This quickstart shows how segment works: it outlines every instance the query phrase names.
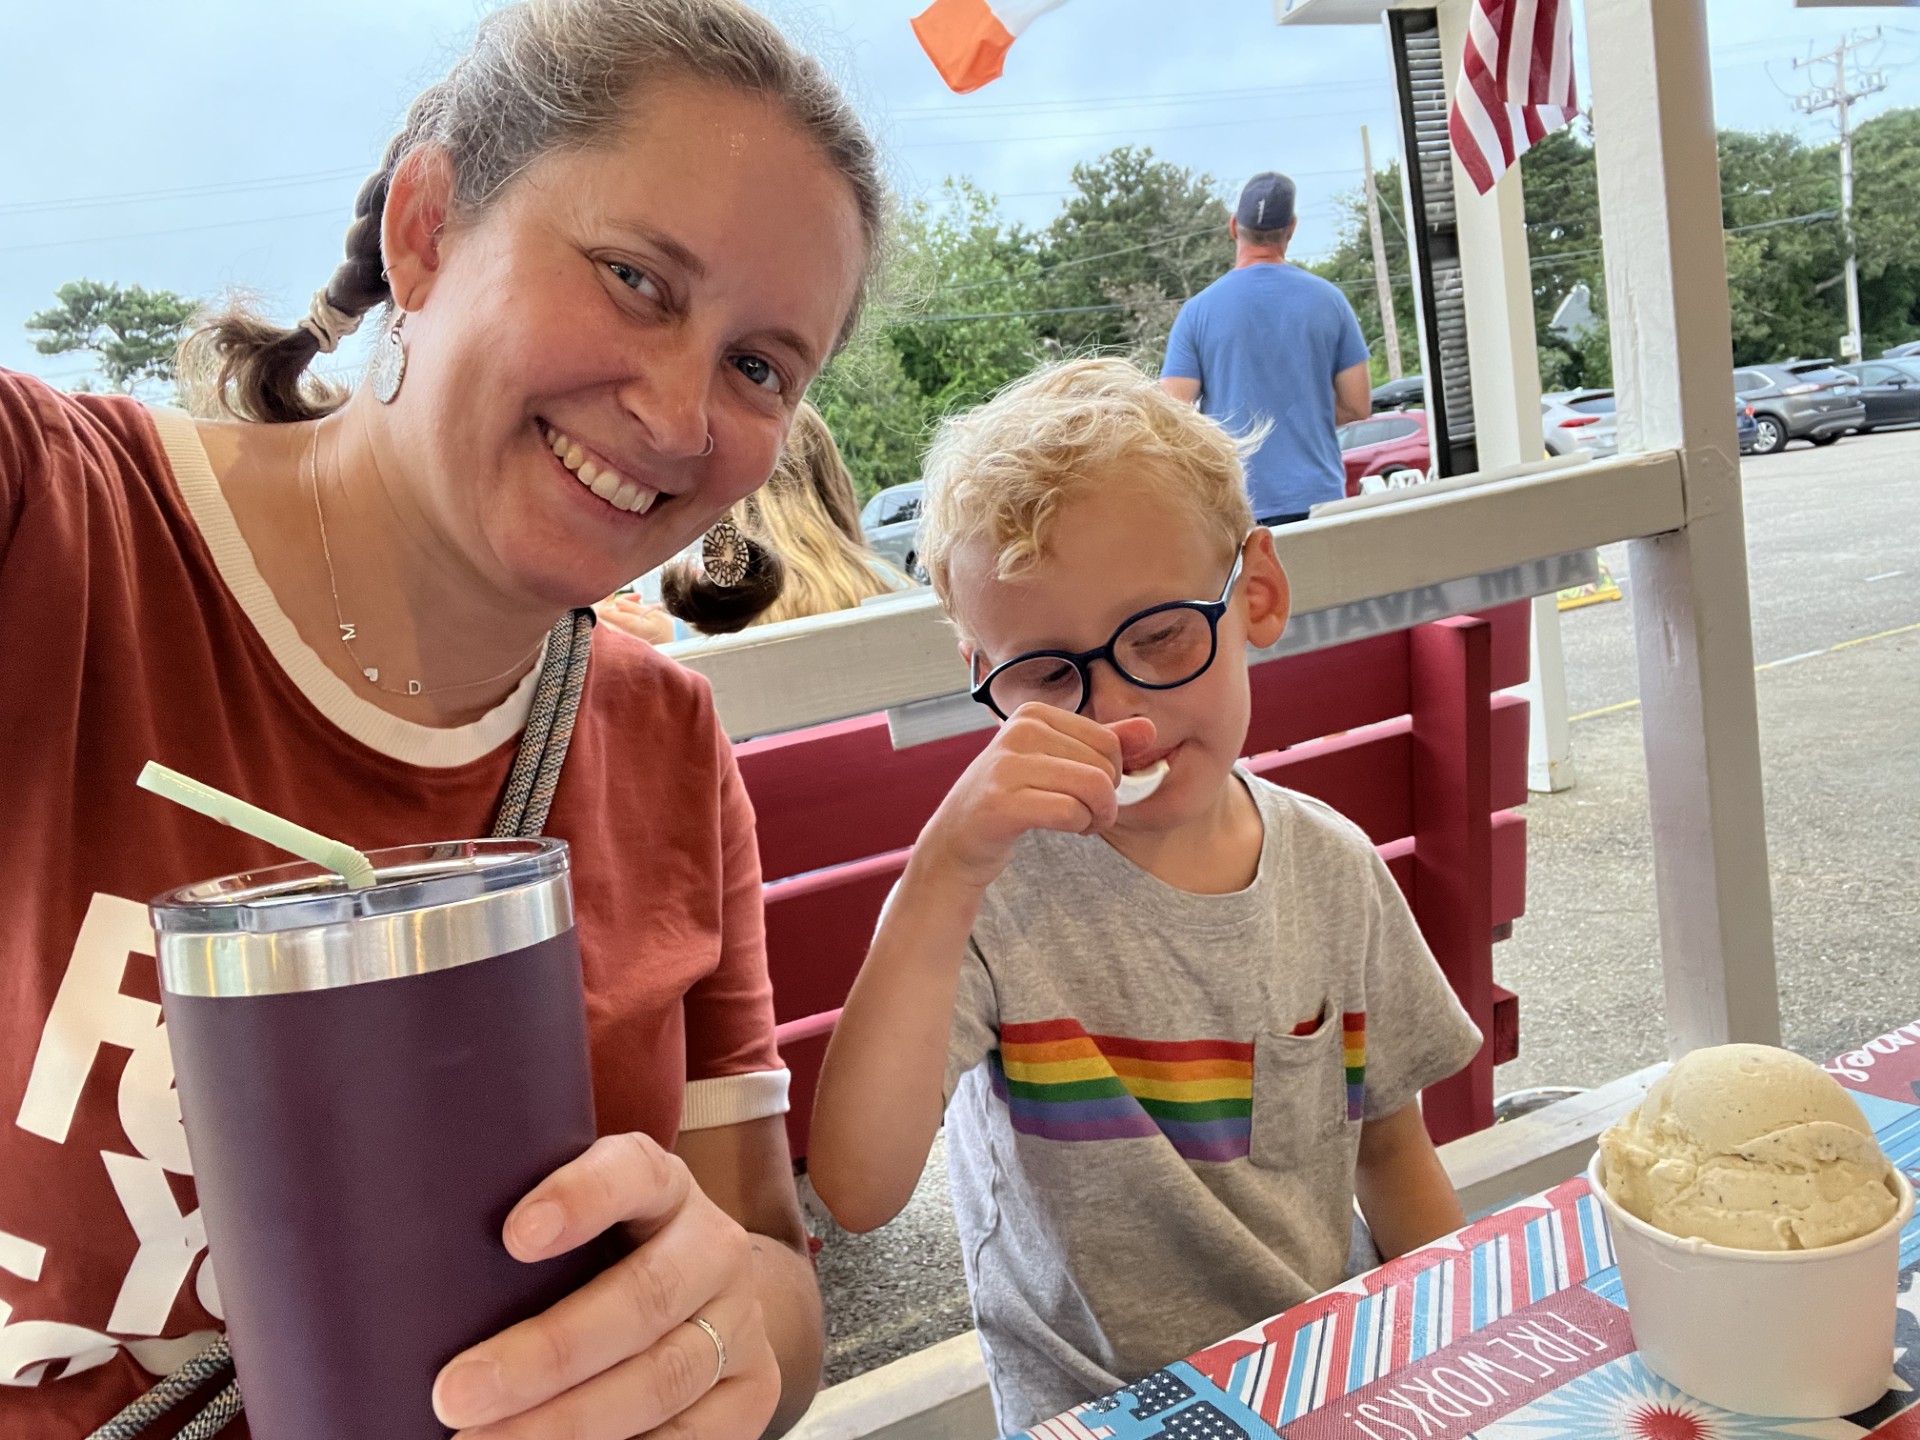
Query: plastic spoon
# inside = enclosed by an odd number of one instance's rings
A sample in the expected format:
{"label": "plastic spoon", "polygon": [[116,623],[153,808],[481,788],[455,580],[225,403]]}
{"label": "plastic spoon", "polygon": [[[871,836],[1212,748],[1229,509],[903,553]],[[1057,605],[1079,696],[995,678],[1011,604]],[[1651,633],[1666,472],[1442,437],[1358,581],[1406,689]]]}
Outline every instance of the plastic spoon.
{"label": "plastic spoon", "polygon": [[1169,763],[1164,758],[1136,773],[1123,774],[1116,787],[1118,804],[1123,807],[1136,804],[1149,798],[1159,787],[1169,772]]}

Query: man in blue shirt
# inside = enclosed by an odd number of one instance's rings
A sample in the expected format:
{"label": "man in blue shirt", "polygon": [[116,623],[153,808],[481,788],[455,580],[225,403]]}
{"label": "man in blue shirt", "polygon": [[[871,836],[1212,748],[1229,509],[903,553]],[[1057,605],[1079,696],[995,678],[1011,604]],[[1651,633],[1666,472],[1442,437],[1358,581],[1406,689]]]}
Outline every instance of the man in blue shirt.
{"label": "man in blue shirt", "polygon": [[1246,464],[1250,503],[1261,524],[1282,524],[1304,519],[1311,506],[1345,495],[1345,476],[1334,428],[1370,414],[1369,353],[1353,310],[1338,287],[1286,261],[1286,251],[1297,226],[1294,183],[1285,175],[1265,171],[1246,184],[1229,227],[1236,243],[1236,267],[1185,304],[1171,329],[1161,386],[1242,436],[1268,426],[1265,439]]}

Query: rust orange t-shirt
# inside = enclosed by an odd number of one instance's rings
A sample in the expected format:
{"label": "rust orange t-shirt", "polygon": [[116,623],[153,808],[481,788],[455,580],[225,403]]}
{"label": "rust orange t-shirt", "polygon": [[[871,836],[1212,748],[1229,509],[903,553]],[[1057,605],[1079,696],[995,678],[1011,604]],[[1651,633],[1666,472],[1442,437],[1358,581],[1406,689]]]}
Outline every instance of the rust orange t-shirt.
{"label": "rust orange t-shirt", "polygon": [[[361,700],[302,642],[257,572],[188,418],[119,397],[66,396],[28,378],[0,371],[0,1440],[79,1440],[202,1345],[219,1324],[217,1280],[207,1262],[160,1008],[145,901],[170,887],[285,859],[258,842],[135,789],[135,774],[151,758],[362,848],[486,835],[531,701],[534,676],[480,721],[450,730],[411,725]],[[703,681],[610,626],[594,634],[585,696],[546,832],[570,842],[601,1131],[643,1131],[670,1146],[679,1132],[784,1112],[787,1078],[776,1053],[751,809]]]}

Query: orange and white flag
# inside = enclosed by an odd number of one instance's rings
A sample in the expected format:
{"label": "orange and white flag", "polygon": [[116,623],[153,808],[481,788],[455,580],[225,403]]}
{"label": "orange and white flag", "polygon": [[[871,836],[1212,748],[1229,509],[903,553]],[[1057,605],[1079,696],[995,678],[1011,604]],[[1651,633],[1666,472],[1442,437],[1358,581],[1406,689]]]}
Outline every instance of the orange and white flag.
{"label": "orange and white flag", "polygon": [[955,93],[970,93],[1002,75],[1004,59],[1014,40],[1039,16],[1064,4],[1067,0],[937,0],[911,21],[915,34],[945,82]]}

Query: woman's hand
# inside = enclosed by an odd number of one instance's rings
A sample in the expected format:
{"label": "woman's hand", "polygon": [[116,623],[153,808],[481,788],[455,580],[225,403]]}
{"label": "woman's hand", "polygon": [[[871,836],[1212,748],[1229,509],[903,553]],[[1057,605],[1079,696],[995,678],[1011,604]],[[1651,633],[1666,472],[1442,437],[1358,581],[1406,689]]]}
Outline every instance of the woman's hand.
{"label": "woman's hand", "polygon": [[631,594],[622,594],[597,603],[594,607],[599,620],[657,646],[671,642],[674,638],[673,617],[664,607],[646,602]]}
{"label": "woman's hand", "polygon": [[[602,1137],[584,1155],[549,1176],[517,1205],[504,1224],[508,1252],[526,1262],[564,1254],[618,1224],[639,1247],[552,1308],[466,1351],[441,1370],[432,1396],[436,1414],[465,1440],[619,1440],[644,1435],[704,1440],[757,1440],[773,1416],[781,1395],[782,1375],[767,1336],[748,1233],[704,1194],[683,1162],[641,1134]],[[694,1319],[711,1324],[726,1349],[723,1371],[719,1348]]]}
{"label": "woman's hand", "polygon": [[1123,748],[1150,745],[1154,734],[1151,721],[1136,717],[1107,726],[1078,714],[1042,704],[1021,705],[959,779],[926,826],[915,848],[915,860],[930,873],[983,890],[1005,869],[1019,837],[1034,828],[1087,834],[1113,824],[1119,814],[1115,788],[1123,770]]}

